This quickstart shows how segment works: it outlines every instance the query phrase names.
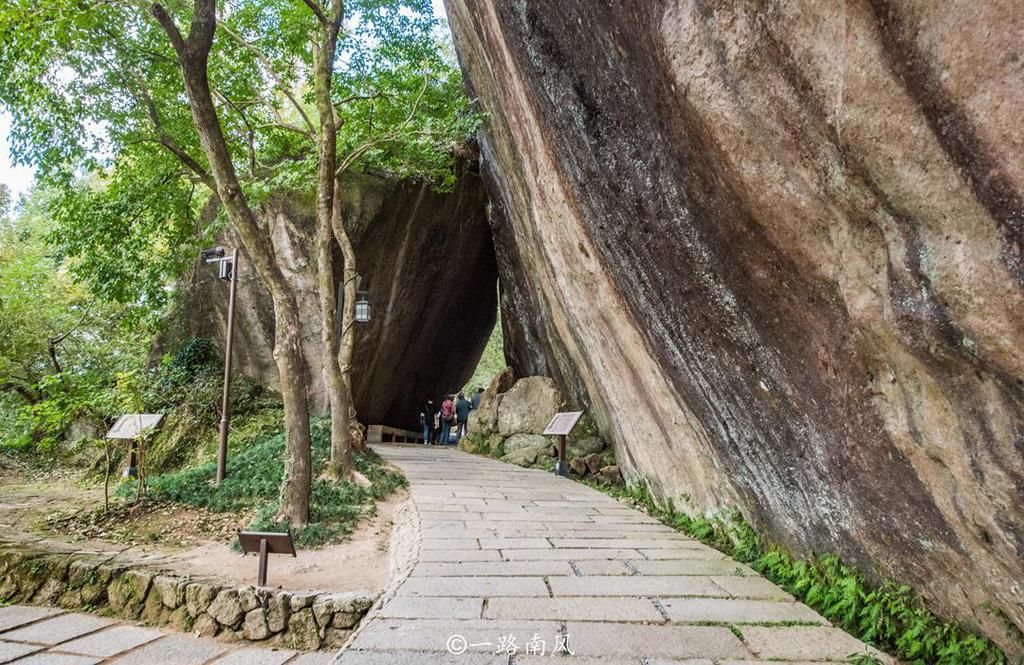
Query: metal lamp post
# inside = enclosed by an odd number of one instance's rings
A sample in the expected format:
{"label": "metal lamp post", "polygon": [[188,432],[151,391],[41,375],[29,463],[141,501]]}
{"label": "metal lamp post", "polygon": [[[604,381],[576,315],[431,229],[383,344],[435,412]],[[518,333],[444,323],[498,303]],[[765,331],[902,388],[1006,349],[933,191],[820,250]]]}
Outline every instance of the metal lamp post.
{"label": "metal lamp post", "polygon": [[229,430],[230,424],[230,382],[232,358],[233,327],[238,265],[238,252],[237,248],[232,251],[231,256],[227,258],[224,248],[219,247],[202,251],[202,258],[208,263],[218,263],[218,278],[230,282],[224,362],[224,368],[221,411],[222,415],[220,422],[216,483],[220,484],[226,476],[226,468]]}

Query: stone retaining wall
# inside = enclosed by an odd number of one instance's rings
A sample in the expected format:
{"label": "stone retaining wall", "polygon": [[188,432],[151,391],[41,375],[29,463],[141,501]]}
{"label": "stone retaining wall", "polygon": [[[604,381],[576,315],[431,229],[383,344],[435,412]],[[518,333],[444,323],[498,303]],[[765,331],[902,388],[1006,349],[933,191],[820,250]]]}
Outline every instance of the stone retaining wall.
{"label": "stone retaining wall", "polygon": [[73,610],[102,610],[113,615],[208,636],[229,634],[240,640],[304,650],[341,647],[375,601],[375,596],[367,593],[288,592],[266,588],[226,586],[210,580],[187,577],[118,561],[113,556],[62,552],[55,553],[19,547],[0,547],[0,601],[52,605]]}

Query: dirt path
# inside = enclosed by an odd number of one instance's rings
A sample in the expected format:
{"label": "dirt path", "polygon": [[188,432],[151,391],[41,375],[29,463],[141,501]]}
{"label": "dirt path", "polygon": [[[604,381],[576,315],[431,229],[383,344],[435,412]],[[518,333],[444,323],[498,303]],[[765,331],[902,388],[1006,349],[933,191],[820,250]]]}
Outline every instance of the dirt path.
{"label": "dirt path", "polygon": [[[115,552],[187,575],[214,577],[242,585],[255,583],[257,564],[255,556],[243,557],[230,547],[235,529],[246,526],[250,516],[246,514],[220,514],[168,504],[147,506],[123,523],[69,532],[61,527],[70,516],[86,514],[103,504],[103,487],[81,486],[68,477],[40,480],[25,472],[6,471],[0,477],[0,528],[7,540],[33,542],[55,540],[85,550]],[[407,499],[407,493],[401,492],[378,504],[376,516],[362,524],[346,542],[314,550],[300,550],[296,557],[274,556],[270,560],[268,580],[270,586],[291,590],[352,591],[375,591],[384,587],[389,579],[388,545],[394,511]]]}

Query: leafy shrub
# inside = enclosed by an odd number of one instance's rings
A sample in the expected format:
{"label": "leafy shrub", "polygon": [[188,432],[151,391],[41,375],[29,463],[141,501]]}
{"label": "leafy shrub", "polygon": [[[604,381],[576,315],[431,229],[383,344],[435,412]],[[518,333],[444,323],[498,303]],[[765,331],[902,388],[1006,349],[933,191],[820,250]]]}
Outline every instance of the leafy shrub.
{"label": "leafy shrub", "polygon": [[[167,500],[217,512],[237,511],[258,508],[251,529],[282,532],[289,528],[289,523],[277,520],[279,492],[284,470],[285,441],[279,425],[277,430],[229,456],[226,476],[220,485],[214,485],[217,463],[213,462],[150,478],[148,482],[150,497],[160,500]],[[363,517],[375,515],[375,502],[388,496],[407,482],[402,475],[387,465],[373,452],[355,455],[355,467],[371,482],[367,488],[350,481],[336,481],[320,476],[329,458],[330,448],[329,428],[323,420],[317,420],[312,429],[313,478],[310,503],[310,524],[293,531],[296,544],[302,547],[315,547],[348,535]],[[124,496],[132,496],[134,483],[123,484],[119,492]]]}

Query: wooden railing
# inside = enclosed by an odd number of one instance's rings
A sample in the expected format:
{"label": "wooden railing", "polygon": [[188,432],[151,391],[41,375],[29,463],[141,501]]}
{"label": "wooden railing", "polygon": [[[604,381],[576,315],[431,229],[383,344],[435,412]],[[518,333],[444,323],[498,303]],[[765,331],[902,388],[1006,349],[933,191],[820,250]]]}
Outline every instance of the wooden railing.
{"label": "wooden railing", "polygon": [[367,432],[367,443],[382,443],[391,442],[395,443],[399,442],[404,443],[423,443],[423,433],[381,425],[369,425]]}

